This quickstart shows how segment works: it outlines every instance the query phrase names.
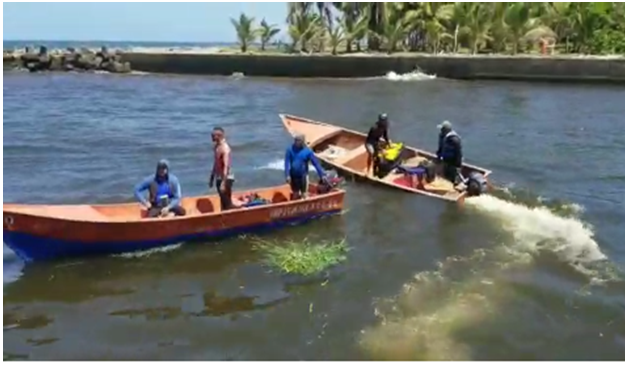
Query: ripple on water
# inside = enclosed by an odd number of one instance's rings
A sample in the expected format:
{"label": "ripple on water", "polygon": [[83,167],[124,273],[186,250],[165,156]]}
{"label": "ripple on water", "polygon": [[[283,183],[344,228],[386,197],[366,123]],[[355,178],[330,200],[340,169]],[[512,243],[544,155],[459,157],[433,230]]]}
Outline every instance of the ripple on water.
{"label": "ripple on water", "polygon": [[[364,358],[451,359],[616,359],[622,354],[623,272],[617,268],[624,258],[621,246],[623,211],[621,178],[625,173],[617,153],[623,144],[622,89],[587,85],[582,88],[549,84],[435,80],[395,82],[380,78],[360,80],[242,78],[183,76],[134,76],[4,73],[4,202],[76,203],[132,201],[132,186],[153,171],[157,159],[168,157],[186,195],[204,194],[211,161],[210,129],[222,125],[233,148],[238,188],[283,184],[282,159],[290,140],[276,113],[293,113],[365,132],[379,112],[388,112],[392,122],[391,138],[432,150],[438,136],[434,126],[445,118],[453,122],[463,138],[468,161],[493,169],[493,180],[517,183],[501,200],[483,196],[461,210],[428,199],[349,182],[345,220],[330,220],[273,233],[271,237],[324,235],[327,239],[348,236],[353,247],[343,273],[326,284],[286,287],[283,278],[265,271],[243,237],[214,245],[184,245],[172,251],[135,257],[107,257],[22,267],[21,262],[4,257],[5,324],[43,325],[39,327],[4,330],[5,358],[27,354],[31,359],[77,358],[268,359],[355,359]],[[372,319],[372,297],[379,320]],[[7,282],[11,272],[20,279]],[[37,323],[40,316],[53,321]],[[354,334],[365,330],[355,343]]]}

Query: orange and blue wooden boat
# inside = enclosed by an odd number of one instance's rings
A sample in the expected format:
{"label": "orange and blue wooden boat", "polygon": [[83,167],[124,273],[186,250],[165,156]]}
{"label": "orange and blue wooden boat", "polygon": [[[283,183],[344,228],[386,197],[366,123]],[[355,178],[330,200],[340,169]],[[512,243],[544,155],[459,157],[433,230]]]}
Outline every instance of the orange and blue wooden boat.
{"label": "orange and blue wooden boat", "polygon": [[300,224],[321,217],[339,213],[343,209],[345,190],[336,189],[324,194],[315,194],[317,187],[311,183],[311,196],[304,200],[290,200],[291,192],[287,185],[233,193],[233,201],[255,193],[267,203],[256,206],[237,208],[220,213],[219,197],[215,195],[183,198],[182,203],[188,214],[182,217],[146,218],[146,211],[137,203],[93,205],[49,205],[3,204],[3,241],[20,257],[26,262],[77,256],[100,254],[111,254],[144,250],[187,241],[212,239],[247,233],[252,233],[283,226]]}
{"label": "orange and blue wooden boat", "polygon": [[[291,115],[281,114],[279,115],[286,130],[292,135],[304,135],[309,146],[320,160],[327,165],[331,166],[341,173],[382,185],[404,191],[462,204],[466,198],[472,194],[467,190],[460,190],[451,182],[437,175],[433,181],[425,183],[421,186],[415,185],[413,180],[406,174],[399,170],[393,171],[382,178],[367,174],[367,152],[365,148],[366,135],[362,133],[326,123]],[[427,151],[411,147],[404,147],[406,153],[401,165],[405,167],[416,167],[425,162],[436,164],[436,155]],[[462,176],[469,177],[477,173],[483,182],[486,189],[493,189],[487,179],[492,171],[470,164],[463,164],[461,170]]]}

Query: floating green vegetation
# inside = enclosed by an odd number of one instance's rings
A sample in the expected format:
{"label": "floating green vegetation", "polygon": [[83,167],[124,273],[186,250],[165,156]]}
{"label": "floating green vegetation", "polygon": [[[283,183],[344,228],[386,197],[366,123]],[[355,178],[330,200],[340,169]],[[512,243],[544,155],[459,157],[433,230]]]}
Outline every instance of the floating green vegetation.
{"label": "floating green vegetation", "polygon": [[313,244],[306,239],[302,241],[274,242],[262,241],[255,244],[254,249],[264,253],[264,263],[281,271],[288,274],[294,274],[306,276],[316,274],[334,265],[341,263],[347,259],[346,254],[349,249],[345,239],[338,241],[317,243]]}

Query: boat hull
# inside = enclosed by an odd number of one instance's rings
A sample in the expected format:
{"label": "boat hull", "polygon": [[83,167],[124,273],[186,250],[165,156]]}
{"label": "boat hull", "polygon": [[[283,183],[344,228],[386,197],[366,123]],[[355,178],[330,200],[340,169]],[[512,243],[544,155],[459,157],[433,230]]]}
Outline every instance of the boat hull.
{"label": "boat hull", "polygon": [[[20,258],[27,262],[49,260],[69,257],[114,254],[153,249],[183,242],[203,240],[208,241],[244,234],[265,232],[287,226],[302,224],[315,219],[340,213],[343,209],[344,191],[337,190],[327,194],[314,196],[306,200],[286,201],[258,206],[204,214],[193,212],[184,217],[129,220],[125,219],[90,221],[32,214],[33,210],[4,208],[4,221],[3,240]],[[188,207],[201,202],[202,198],[189,198],[184,206]],[[89,207],[107,212],[107,205]],[[280,187],[282,197],[288,191],[288,187]],[[275,196],[275,191],[267,190],[265,196]]]}

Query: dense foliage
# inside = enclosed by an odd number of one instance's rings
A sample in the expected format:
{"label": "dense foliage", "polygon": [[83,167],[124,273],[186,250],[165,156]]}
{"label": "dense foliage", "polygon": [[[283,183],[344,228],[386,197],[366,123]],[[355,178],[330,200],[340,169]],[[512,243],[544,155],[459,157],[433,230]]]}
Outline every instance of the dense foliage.
{"label": "dense foliage", "polygon": [[561,53],[625,54],[625,3],[591,3],[555,2],[533,3],[522,2],[504,3],[451,2],[445,3],[421,2],[399,3],[328,3],[324,2],[304,3],[288,3],[288,34],[291,40],[289,47],[290,51],[315,52],[350,52],[363,50],[393,52],[401,51],[420,52],[433,52],[510,53],[529,52],[536,49],[540,43],[552,45]]}

